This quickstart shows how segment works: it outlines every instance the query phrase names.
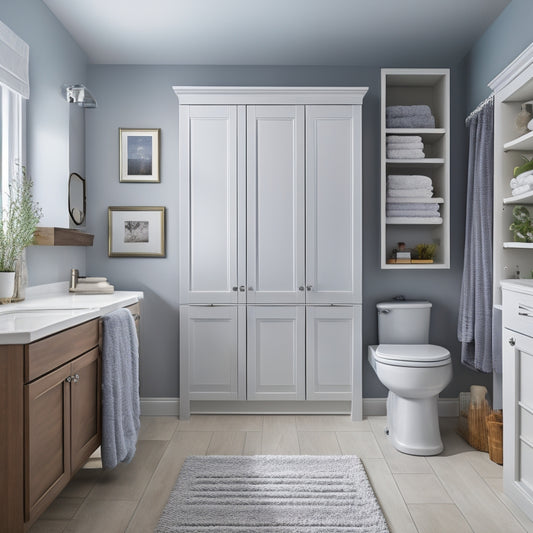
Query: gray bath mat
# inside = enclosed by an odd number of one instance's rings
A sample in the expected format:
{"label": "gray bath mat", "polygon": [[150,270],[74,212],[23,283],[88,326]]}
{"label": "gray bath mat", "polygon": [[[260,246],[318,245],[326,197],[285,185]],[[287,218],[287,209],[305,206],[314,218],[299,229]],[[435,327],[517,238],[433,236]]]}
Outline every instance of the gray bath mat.
{"label": "gray bath mat", "polygon": [[191,456],[186,459],[156,529],[156,533],[245,533],[385,533],[389,531],[362,464],[356,456]]}

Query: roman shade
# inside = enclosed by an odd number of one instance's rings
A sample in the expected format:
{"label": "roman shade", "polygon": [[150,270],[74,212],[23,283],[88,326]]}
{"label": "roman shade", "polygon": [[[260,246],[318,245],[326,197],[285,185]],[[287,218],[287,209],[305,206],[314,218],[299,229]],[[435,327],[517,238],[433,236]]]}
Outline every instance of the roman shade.
{"label": "roman shade", "polygon": [[15,34],[10,28],[0,21],[0,84],[19,94],[24,98],[28,99],[30,91],[29,82],[29,45]]}

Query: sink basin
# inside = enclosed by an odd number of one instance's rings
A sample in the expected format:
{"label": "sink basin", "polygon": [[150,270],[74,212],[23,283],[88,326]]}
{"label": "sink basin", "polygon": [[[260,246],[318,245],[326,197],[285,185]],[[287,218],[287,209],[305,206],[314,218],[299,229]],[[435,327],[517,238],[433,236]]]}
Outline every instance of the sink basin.
{"label": "sink basin", "polygon": [[91,318],[94,310],[85,308],[80,308],[76,309],[24,309],[0,311],[0,334],[19,333],[28,333],[40,331],[44,328],[49,328],[52,330],[46,334],[53,333],[55,330],[71,326],[79,322],[79,317],[84,314],[88,315],[87,319]]}

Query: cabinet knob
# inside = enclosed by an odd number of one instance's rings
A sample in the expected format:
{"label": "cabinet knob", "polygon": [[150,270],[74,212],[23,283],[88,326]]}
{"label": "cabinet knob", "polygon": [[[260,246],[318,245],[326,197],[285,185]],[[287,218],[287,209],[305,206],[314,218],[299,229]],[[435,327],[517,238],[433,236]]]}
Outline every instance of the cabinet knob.
{"label": "cabinet knob", "polygon": [[239,289],[241,292],[245,292],[245,286],[243,285],[242,284],[239,288]]}
{"label": "cabinet knob", "polygon": [[69,376],[64,380],[68,383],[70,383],[72,380],[72,376]]}
{"label": "cabinet knob", "polygon": [[304,291],[305,290],[304,286],[299,286],[299,291]]}
{"label": "cabinet knob", "polygon": [[236,292],[237,290],[238,292],[238,286],[234,286],[233,285],[232,290]]}
{"label": "cabinet knob", "polygon": [[311,291],[312,289],[312,285],[307,285],[306,287],[307,291]]}
{"label": "cabinet knob", "polygon": [[508,341],[511,346],[515,346],[516,342],[515,338],[512,337],[508,339],[510,340]]}
{"label": "cabinet knob", "polygon": [[71,380],[75,383],[79,382],[80,377],[79,374],[74,374],[76,375],[72,376],[73,379]]}
{"label": "cabinet knob", "polygon": [[253,291],[255,289],[251,286],[249,286],[248,289],[249,291]]}

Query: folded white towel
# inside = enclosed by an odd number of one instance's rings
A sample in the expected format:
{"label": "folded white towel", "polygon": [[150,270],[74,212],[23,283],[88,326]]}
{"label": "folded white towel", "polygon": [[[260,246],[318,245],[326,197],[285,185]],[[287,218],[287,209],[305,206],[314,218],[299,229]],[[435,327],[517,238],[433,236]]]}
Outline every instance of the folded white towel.
{"label": "folded white towel", "polygon": [[514,196],[522,194],[527,192],[531,190],[533,190],[533,184],[526,184],[512,189],[512,195]]}
{"label": "folded white towel", "polygon": [[418,198],[422,197],[429,198],[433,197],[433,187],[428,188],[424,188],[408,189],[410,188],[402,189],[387,189],[387,197],[396,198],[402,197],[403,198],[407,197]]}
{"label": "folded white towel", "polygon": [[[409,220],[416,221],[420,219],[417,217],[410,217],[403,216],[399,217],[386,217],[386,224],[402,224],[409,223]],[[442,217],[425,217],[424,223],[433,224],[442,224]]]}
{"label": "folded white towel", "polygon": [[389,209],[401,211],[409,210],[426,211],[430,211],[439,212],[439,204],[435,203],[408,203],[386,202],[386,209]]}
{"label": "folded white towel", "polygon": [[512,188],[515,188],[519,186],[524,185],[527,183],[533,183],[532,179],[533,177],[533,170],[529,170],[531,171],[527,171],[520,174],[515,178],[511,179],[510,184]]}
{"label": "folded white towel", "polygon": [[424,154],[423,150],[391,150],[387,148],[387,152],[386,157],[389,159],[420,159],[425,158],[425,154]]}
{"label": "folded white towel", "polygon": [[386,116],[391,118],[400,117],[420,116],[427,115],[431,115],[431,110],[429,106],[425,105],[412,105],[408,106],[399,105],[395,106],[386,106]]}
{"label": "folded white towel", "polygon": [[424,218],[438,216],[439,213],[432,210],[425,211],[423,210],[386,210],[386,217],[407,217]]}
{"label": "folded white towel", "polygon": [[421,188],[428,188],[432,187],[432,180],[428,176],[420,175],[387,175],[387,184],[388,188],[393,189],[401,189],[412,188],[416,189]]}
{"label": "folded white towel", "polygon": [[395,143],[387,142],[386,147],[387,151],[392,150],[423,150],[425,145],[421,142],[399,143]]}
{"label": "folded white towel", "polygon": [[387,143],[403,143],[422,142],[422,138],[423,137],[414,135],[415,136],[409,135],[388,135],[386,138]]}
{"label": "folded white towel", "polygon": [[386,118],[386,128],[435,128],[435,118],[432,116],[419,115],[421,116],[411,116],[395,118]]}

